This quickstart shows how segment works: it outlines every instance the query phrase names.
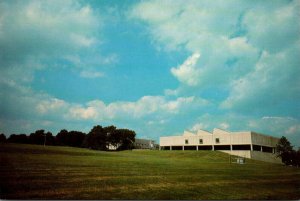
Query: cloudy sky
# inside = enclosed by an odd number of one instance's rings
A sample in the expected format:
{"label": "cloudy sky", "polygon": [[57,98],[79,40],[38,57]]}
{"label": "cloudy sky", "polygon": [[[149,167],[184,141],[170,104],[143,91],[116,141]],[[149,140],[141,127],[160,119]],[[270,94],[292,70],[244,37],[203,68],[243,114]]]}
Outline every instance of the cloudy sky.
{"label": "cloudy sky", "polygon": [[285,135],[295,146],[300,146],[300,1],[269,0],[263,1],[200,0],[194,1],[169,1],[165,0],[151,1],[83,1],[60,0],[42,1],[25,0],[19,1],[0,1],[0,131],[8,135],[12,133],[29,133],[42,128],[56,134],[60,129],[77,130],[87,132],[95,125],[107,126],[112,124],[120,128],[128,128],[136,131],[137,136],[159,140],[159,136],[177,135],[186,130],[194,131],[198,129],[211,130],[216,127],[231,131],[250,130],[280,137]]}

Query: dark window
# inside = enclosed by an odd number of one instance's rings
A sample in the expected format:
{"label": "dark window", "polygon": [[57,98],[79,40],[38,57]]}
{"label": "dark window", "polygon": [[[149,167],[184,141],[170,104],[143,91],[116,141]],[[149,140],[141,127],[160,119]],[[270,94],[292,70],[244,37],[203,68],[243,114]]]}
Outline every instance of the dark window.
{"label": "dark window", "polygon": [[216,138],[215,141],[216,143],[220,143],[220,139],[218,138]]}
{"label": "dark window", "polygon": [[186,144],[188,144],[188,140],[186,138],[185,143]]}
{"label": "dark window", "polygon": [[203,144],[203,139],[199,139],[199,144]]}

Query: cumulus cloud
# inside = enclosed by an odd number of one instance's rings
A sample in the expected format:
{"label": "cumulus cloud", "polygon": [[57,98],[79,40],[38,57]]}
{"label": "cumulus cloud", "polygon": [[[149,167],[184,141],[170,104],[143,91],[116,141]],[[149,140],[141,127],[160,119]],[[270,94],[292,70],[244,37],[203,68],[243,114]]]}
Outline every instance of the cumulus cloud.
{"label": "cumulus cloud", "polygon": [[[81,60],[85,60],[86,53],[95,54],[93,47],[100,43],[99,38],[99,29],[101,29],[101,17],[96,13],[92,9],[89,5],[82,4],[77,1],[70,0],[64,1],[39,1],[33,0],[31,1],[2,1],[0,4],[0,45],[0,70],[1,74],[8,78],[12,79],[18,82],[23,81],[31,82],[35,70],[40,70],[46,68],[52,68],[59,65],[57,63],[63,62],[63,64],[58,66],[82,67],[72,60],[67,59],[81,55]],[[96,61],[91,66],[99,65],[100,62]],[[90,67],[85,65],[85,68]]]}
{"label": "cumulus cloud", "polygon": [[184,63],[176,68],[172,68],[171,71],[173,75],[179,79],[179,81],[180,81],[188,85],[193,86],[197,85],[198,81],[201,71],[202,70],[198,69],[196,65],[199,58],[200,58],[200,54],[196,52],[192,56],[188,57]]}
{"label": "cumulus cloud", "polygon": [[[215,2],[207,1],[169,2],[152,1],[141,2],[132,9],[130,17],[145,22],[149,28],[149,33],[155,45],[167,51],[184,51],[192,54],[184,63],[176,68],[171,68],[171,73],[183,84],[187,86],[198,86],[193,89],[181,88],[180,95],[193,92],[201,94],[201,90],[210,89],[221,91],[222,97],[218,97],[220,101],[220,109],[228,109],[240,112],[272,114],[277,112],[281,115],[297,116],[296,111],[293,107],[300,102],[299,76],[300,76],[298,68],[299,64],[300,19],[299,10],[300,1],[266,1],[262,3],[241,1],[221,1]],[[199,60],[196,52],[202,52]]]}
{"label": "cumulus cloud", "polygon": [[114,102],[107,104],[100,100],[95,100],[87,103],[86,106],[81,105],[71,106],[67,115],[66,118],[77,119],[89,119],[97,121],[98,120],[116,119],[125,118],[134,118],[132,119],[140,118],[151,115],[158,116],[163,115],[161,116],[175,114],[194,107],[203,107],[209,103],[205,100],[193,97],[180,97],[174,100],[168,100],[162,96],[145,96],[134,102]]}
{"label": "cumulus cloud", "polygon": [[299,20],[300,16],[299,9],[300,11],[300,1],[295,0],[288,3],[277,1],[272,5],[270,5],[271,1],[266,3],[266,6],[257,6],[245,14],[243,24],[248,31],[247,36],[250,42],[259,48],[267,51],[273,53],[279,52],[283,49],[287,48],[292,45],[299,40],[300,26]]}
{"label": "cumulus cloud", "polygon": [[[217,86],[229,84],[230,80],[248,73],[259,57],[259,50],[249,42],[247,37],[242,34],[244,30],[241,22],[244,14],[249,6],[247,2],[229,1],[225,3],[221,1],[217,3],[208,1],[201,1],[175,2],[165,1],[162,3],[159,1],[142,2],[133,8],[130,17],[145,21],[150,27],[150,33],[157,46],[165,48],[167,51],[174,50],[182,50],[195,53],[184,62],[187,62],[191,60],[196,61],[197,65],[193,64],[187,65],[184,63],[179,67],[171,69],[171,73],[182,83],[192,86]],[[197,52],[201,52],[201,61],[197,62],[197,57]],[[161,14],[156,14],[159,9]]]}
{"label": "cumulus cloud", "polygon": [[[300,51],[298,43],[288,49],[279,53],[273,54],[263,52],[259,61],[257,62],[253,71],[237,80],[233,80],[231,83],[231,91],[228,98],[222,103],[222,107],[235,110],[248,111],[253,111],[260,110],[265,112],[275,110],[279,113],[283,112],[287,115],[297,116],[296,111],[289,108],[292,104],[300,101],[300,83],[298,77],[300,76],[300,72],[298,68],[299,63],[297,55]],[[285,109],[282,108],[284,105]]]}

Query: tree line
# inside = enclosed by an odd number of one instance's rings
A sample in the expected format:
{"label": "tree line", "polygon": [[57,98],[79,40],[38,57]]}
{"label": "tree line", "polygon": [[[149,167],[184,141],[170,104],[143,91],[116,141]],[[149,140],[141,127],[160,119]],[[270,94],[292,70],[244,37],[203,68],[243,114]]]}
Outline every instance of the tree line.
{"label": "tree line", "polygon": [[293,147],[286,137],[282,136],[279,141],[276,147],[277,156],[281,158],[283,164],[288,165],[299,167],[300,165],[300,147],[297,151],[293,149]]}
{"label": "tree line", "polygon": [[46,132],[42,128],[41,130],[37,130],[29,135],[23,134],[11,134],[6,140],[6,136],[4,134],[0,134],[0,142],[16,143],[29,144],[48,145],[57,146],[63,146],[80,147],[93,149],[100,150],[109,150],[110,148],[118,150],[128,150],[133,149],[136,134],[133,130],[125,129],[119,129],[112,125],[105,127],[98,125],[92,128],[87,134],[83,132],[79,131],[67,131],[66,129],[62,129],[55,137],[51,132]]}

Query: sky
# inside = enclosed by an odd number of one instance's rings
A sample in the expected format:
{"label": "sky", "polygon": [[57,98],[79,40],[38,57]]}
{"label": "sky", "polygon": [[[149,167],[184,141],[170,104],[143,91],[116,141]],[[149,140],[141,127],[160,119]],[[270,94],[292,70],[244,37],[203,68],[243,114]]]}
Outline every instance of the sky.
{"label": "sky", "polygon": [[216,128],[232,131],[254,131],[278,137],[286,136],[296,148],[300,146],[300,0],[290,0],[241,1],[229,0],[174,0],[150,0],[146,1],[126,0],[122,1],[94,0],[57,0],[46,1],[24,0],[20,1],[9,0],[0,2],[0,132],[7,135],[33,132],[38,129],[44,129],[56,135],[61,129],[75,130],[89,132],[94,125],[113,126],[135,130],[138,138],[154,139],[159,142],[159,136],[181,135],[184,130],[196,131],[200,129],[211,131]]}

